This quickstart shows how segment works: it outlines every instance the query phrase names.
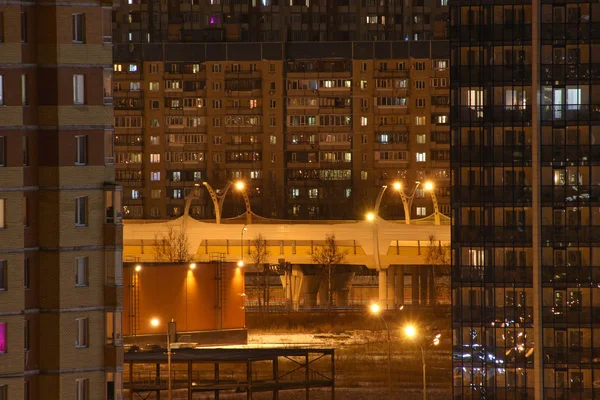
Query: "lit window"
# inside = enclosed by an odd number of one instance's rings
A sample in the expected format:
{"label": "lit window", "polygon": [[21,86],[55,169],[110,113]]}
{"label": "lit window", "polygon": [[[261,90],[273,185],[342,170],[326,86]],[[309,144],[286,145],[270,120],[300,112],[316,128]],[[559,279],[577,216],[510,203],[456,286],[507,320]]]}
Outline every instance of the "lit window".
{"label": "lit window", "polygon": [[76,347],[81,348],[88,347],[88,340],[89,318],[80,318],[76,320]]}
{"label": "lit window", "polygon": [[84,287],[88,286],[88,257],[76,257],[76,264],[75,285],[78,287]]}
{"label": "lit window", "polygon": [[421,144],[425,144],[426,142],[426,134],[417,134],[417,143]]}
{"label": "lit window", "polygon": [[576,110],[580,109],[580,106],[582,102],[582,89],[578,88],[567,88],[567,109],[572,110]]}
{"label": "lit window", "polygon": [[362,116],[361,119],[361,126],[367,126],[368,124],[368,117]]}
{"label": "lit window", "polygon": [[75,200],[75,224],[78,226],[87,226],[87,196],[77,197]]}
{"label": "lit window", "polygon": [[149,90],[152,91],[158,91],[159,89],[159,82],[149,82]]}
{"label": "lit window", "polygon": [[420,207],[416,207],[416,215],[419,216],[426,216],[426,207],[418,206]]}
{"label": "lit window", "polygon": [[151,172],[150,175],[150,180],[153,181],[160,181],[160,172]]}
{"label": "lit window", "polygon": [[160,163],[160,154],[152,153],[154,154],[150,154],[150,163]]}
{"label": "lit window", "polygon": [[417,153],[416,154],[416,162],[426,162],[426,152],[419,152]]}
{"label": "lit window", "polygon": [[272,145],[276,144],[276,136],[274,135],[270,135],[269,140],[271,145],[272,143]]}
{"label": "lit window", "polygon": [[368,175],[367,171],[361,171],[361,180],[367,180],[368,176]]}
{"label": "lit window", "polygon": [[424,116],[416,116],[415,119],[415,125],[419,126],[423,126],[426,125],[426,117]]}

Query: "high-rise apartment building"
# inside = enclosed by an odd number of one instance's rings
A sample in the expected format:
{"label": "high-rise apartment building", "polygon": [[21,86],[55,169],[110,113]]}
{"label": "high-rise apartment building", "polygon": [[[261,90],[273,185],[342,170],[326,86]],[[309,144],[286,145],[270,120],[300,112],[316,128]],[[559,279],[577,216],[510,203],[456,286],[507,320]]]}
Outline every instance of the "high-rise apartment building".
{"label": "high-rise apartment building", "polygon": [[[417,181],[434,180],[441,212],[449,214],[449,83],[446,0],[336,2],[321,1],[283,2],[268,0],[243,2],[195,1],[164,3],[129,1],[114,10],[115,64],[115,106],[117,182],[124,184],[124,218],[168,218],[182,215],[186,196],[205,180],[217,190],[238,179],[245,180],[253,212],[266,217],[309,219],[338,219],[361,218],[373,205],[381,186],[400,179],[410,196]],[[420,185],[411,208],[413,218],[423,217],[435,212],[430,198]],[[189,213],[198,218],[212,218],[214,211],[207,191],[200,191],[202,198],[194,200]],[[403,218],[400,196],[387,195],[381,210],[382,217]],[[224,204],[224,216],[240,215],[245,209],[241,194],[233,191]]]}
{"label": "high-rise apartment building", "polygon": [[194,42],[260,42],[387,41],[438,40],[447,38],[447,0],[339,0],[335,1],[319,0],[258,0],[191,0],[164,2],[155,1],[127,0],[115,12],[115,41],[126,43]]}
{"label": "high-rise apartment building", "polygon": [[600,212],[599,204],[600,166],[597,161],[600,150],[600,30],[600,4],[589,1],[560,3],[543,0],[502,2],[451,1],[451,165],[453,180],[452,205],[453,303],[454,354],[453,355],[454,399],[589,399],[598,397],[600,332]]}
{"label": "high-rise apartment building", "polygon": [[[183,213],[185,198],[191,190],[205,180],[217,189],[238,178],[245,181],[253,211],[262,216],[308,219],[359,219],[371,208],[382,185],[401,180],[410,194],[417,181],[434,180],[442,213],[449,213],[449,78],[447,41],[375,42],[239,44],[171,44],[115,45],[115,112],[117,181],[125,186],[124,211],[125,218],[161,218],[178,216]],[[422,184],[417,190],[412,213],[413,218],[428,216],[435,210]],[[197,218],[213,218],[212,203],[206,191],[203,197],[193,202],[189,212]],[[401,218],[403,214],[400,196],[389,195],[381,209],[384,217]],[[225,200],[225,215],[239,215],[245,210],[241,194],[236,198]]]}
{"label": "high-rise apartment building", "polygon": [[0,399],[120,399],[123,356],[121,340],[122,281],[121,276],[122,227],[121,222],[121,190],[114,184],[112,83],[111,2],[61,2],[16,1],[0,3]]}

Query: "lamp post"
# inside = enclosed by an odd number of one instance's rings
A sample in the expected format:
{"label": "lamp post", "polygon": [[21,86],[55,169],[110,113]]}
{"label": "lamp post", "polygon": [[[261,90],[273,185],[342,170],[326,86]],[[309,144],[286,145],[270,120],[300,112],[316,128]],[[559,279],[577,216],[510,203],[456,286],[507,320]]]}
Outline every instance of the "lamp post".
{"label": "lamp post", "polygon": [[[423,400],[427,400],[426,381],[426,369],[425,352],[423,347],[421,343],[416,342],[421,350],[422,362],[422,374],[423,390],[422,388],[423,394]],[[404,327],[404,333],[406,337],[412,340],[416,339],[417,335],[417,328],[413,325],[408,325]],[[436,334],[433,339],[432,345],[437,346],[440,340],[440,334]]]}
{"label": "lamp post", "polygon": [[429,181],[424,184],[424,189],[430,193],[432,199],[434,210],[435,225],[440,225],[440,217],[439,208],[437,200],[435,193],[435,188],[433,182]]}
{"label": "lamp post", "polygon": [[372,314],[377,315],[383,322],[385,326],[387,335],[387,348],[388,354],[387,361],[388,383],[388,389],[389,399],[392,400],[392,389],[391,366],[391,344],[390,331],[387,323],[383,317],[381,313],[381,307],[375,303],[370,306],[370,310]]}
{"label": "lamp post", "polygon": [[[171,354],[172,356],[170,341],[170,325],[168,325],[167,332],[167,348],[168,382],[168,400],[172,400],[172,387],[171,366]],[[160,325],[160,321],[156,318],[151,320],[151,326],[157,327]],[[171,323],[174,323],[174,320],[172,318]]]}
{"label": "lamp post", "polygon": [[244,232],[247,231],[247,224],[245,224],[242,229],[241,232],[240,252],[240,259],[241,265],[238,262],[238,266],[243,266],[244,264],[244,257],[243,244],[243,240]]}
{"label": "lamp post", "polygon": [[399,192],[400,194],[403,205],[405,217],[405,223],[410,224],[411,207],[416,191],[420,184],[420,181],[416,181],[415,186],[411,194],[408,196],[405,194],[401,183],[399,182],[394,182],[393,186],[395,190]]}
{"label": "lamp post", "polygon": [[[216,223],[221,224],[221,216],[223,207],[224,199],[230,187],[234,184],[235,189],[241,191],[245,201],[247,224],[251,224],[251,212],[249,199],[245,190],[245,185],[243,181],[229,182],[227,184],[223,189],[221,194],[217,194],[210,184],[204,180],[202,184],[208,191],[214,206],[215,212]],[[195,198],[199,198],[200,184],[195,184],[194,190],[187,196],[184,208],[184,217],[189,216],[189,209],[191,205],[191,201]]]}

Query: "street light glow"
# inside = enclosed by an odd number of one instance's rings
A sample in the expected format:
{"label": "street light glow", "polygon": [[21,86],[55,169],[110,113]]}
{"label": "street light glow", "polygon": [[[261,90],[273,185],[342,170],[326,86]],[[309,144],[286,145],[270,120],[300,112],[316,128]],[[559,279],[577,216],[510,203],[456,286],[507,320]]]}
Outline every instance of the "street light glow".
{"label": "street light glow", "polygon": [[376,303],[374,303],[370,305],[370,309],[371,313],[375,314],[379,314],[379,313],[381,310],[380,306]]}
{"label": "street light glow", "polygon": [[135,270],[136,272],[140,272],[142,268],[141,265],[136,265]]}
{"label": "street light glow", "polygon": [[404,327],[404,332],[406,337],[413,338],[416,336],[416,329],[414,325],[408,325]]}
{"label": "street light glow", "polygon": [[366,214],[366,219],[369,221],[374,221],[375,219],[375,214],[372,212],[370,212]]}
{"label": "street light glow", "polygon": [[235,188],[238,190],[244,190],[245,186],[244,182],[242,181],[237,181],[235,184]]}
{"label": "street light glow", "polygon": [[430,191],[432,191],[434,187],[433,183],[431,181],[427,181],[429,182],[426,182],[424,186],[425,190]]}
{"label": "street light glow", "polygon": [[151,321],[151,325],[155,327],[159,326],[160,323],[158,319],[157,318],[153,318]]}
{"label": "street light glow", "polygon": [[195,263],[191,263],[189,267],[192,271],[193,270],[196,268],[196,264]]}
{"label": "street light glow", "polygon": [[396,181],[396,182],[393,183],[393,187],[396,191],[400,191],[402,188],[402,187],[401,183]]}
{"label": "street light glow", "polygon": [[237,267],[242,268],[240,267],[244,267],[244,262],[243,260],[239,260],[238,262],[237,260]]}

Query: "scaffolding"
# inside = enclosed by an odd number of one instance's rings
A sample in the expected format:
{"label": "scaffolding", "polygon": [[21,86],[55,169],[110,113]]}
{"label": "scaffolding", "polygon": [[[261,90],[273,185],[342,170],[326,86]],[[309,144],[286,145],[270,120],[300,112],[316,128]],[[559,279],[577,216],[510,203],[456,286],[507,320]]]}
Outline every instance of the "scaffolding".
{"label": "scaffolding", "polygon": [[[274,400],[280,400],[280,391],[291,390],[304,390],[306,400],[311,399],[311,389],[320,388],[329,388],[331,400],[335,399],[335,370],[334,349],[305,348],[261,348],[257,349],[241,348],[228,349],[173,349],[171,373],[171,380],[173,391],[181,399],[186,392],[188,400],[193,398],[194,393],[213,393],[214,399],[219,399],[222,393],[245,393],[248,400],[252,399],[254,393],[271,392]],[[164,351],[126,353],[124,363],[124,386],[126,398],[130,400],[147,398],[154,394],[156,399],[161,399],[161,393],[166,397],[168,388],[167,355]]]}

